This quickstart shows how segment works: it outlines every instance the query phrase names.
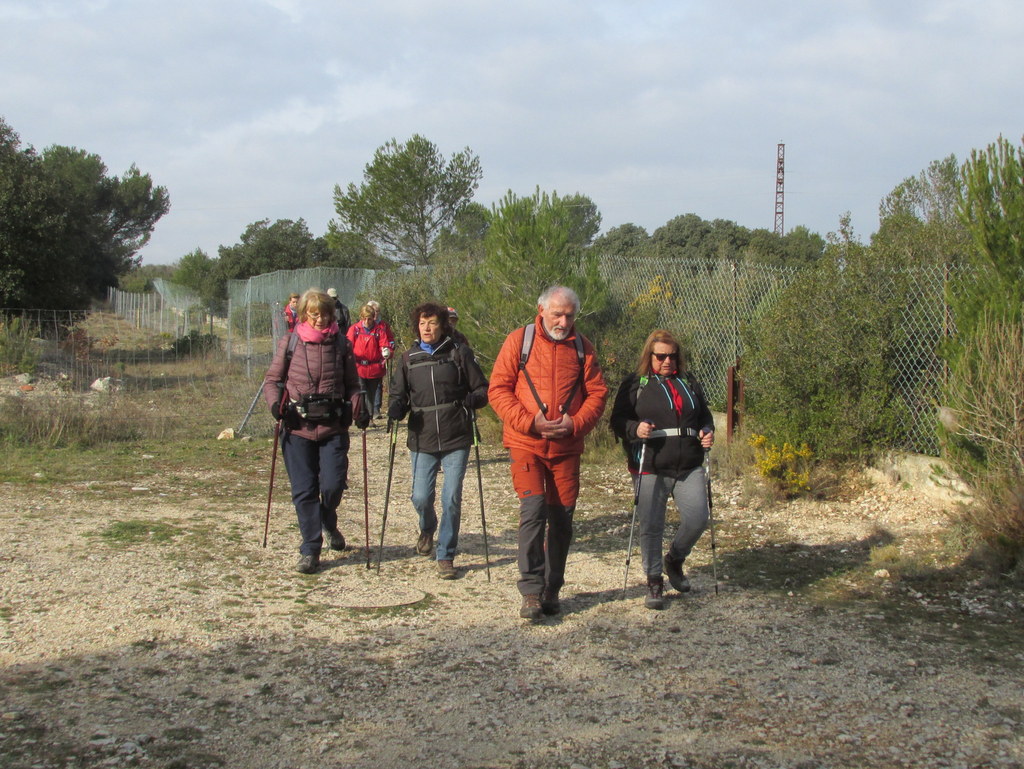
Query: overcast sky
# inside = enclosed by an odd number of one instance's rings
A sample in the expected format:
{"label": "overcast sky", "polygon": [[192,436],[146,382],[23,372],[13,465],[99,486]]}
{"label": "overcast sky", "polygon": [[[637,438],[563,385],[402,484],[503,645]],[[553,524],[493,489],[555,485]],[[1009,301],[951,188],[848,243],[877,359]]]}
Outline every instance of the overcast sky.
{"label": "overcast sky", "polygon": [[142,252],[144,263],[170,263],[198,247],[215,257],[218,246],[236,244],[248,224],[263,219],[304,219],[317,236],[334,216],[333,185],[359,181],[377,146],[420,133],[448,156],[468,146],[481,159],[484,176],[474,200],[489,207],[509,190],[524,196],[540,190],[586,194],[603,215],[603,231],[630,222],[652,231],[679,214],[728,219],[750,228],[774,226],[777,143],[785,143],[785,229],[803,225],[825,236],[847,210],[863,240],[878,228],[878,204],[899,182],[952,153],[961,161],[1002,134],[1018,144],[1024,131],[1024,4],[1017,0],[564,0],[67,0],[0,0],[0,114],[28,146],[68,145],[100,155],[114,176],[134,164],[170,191],[171,208]]}

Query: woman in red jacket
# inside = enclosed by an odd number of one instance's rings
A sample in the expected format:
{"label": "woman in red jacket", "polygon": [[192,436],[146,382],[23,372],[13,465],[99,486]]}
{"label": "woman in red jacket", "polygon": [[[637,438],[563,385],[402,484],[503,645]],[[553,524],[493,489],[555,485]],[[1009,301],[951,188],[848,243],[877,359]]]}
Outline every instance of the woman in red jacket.
{"label": "woman in red jacket", "polygon": [[360,320],[348,329],[347,337],[352,346],[357,372],[363,387],[367,394],[368,408],[373,409],[377,401],[376,396],[382,384],[386,371],[386,362],[394,347],[394,340],[390,327],[378,320],[376,311],[372,305],[364,304],[360,311]]}

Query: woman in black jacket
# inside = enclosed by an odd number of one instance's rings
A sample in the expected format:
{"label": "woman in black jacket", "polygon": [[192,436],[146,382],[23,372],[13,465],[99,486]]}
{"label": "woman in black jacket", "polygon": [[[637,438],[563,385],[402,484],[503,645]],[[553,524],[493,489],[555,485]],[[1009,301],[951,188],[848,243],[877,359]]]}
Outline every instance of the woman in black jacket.
{"label": "woman in black jacket", "polygon": [[[436,555],[439,577],[452,580],[458,575],[453,563],[457,548],[461,514],[462,485],[473,440],[473,410],[486,406],[488,383],[469,346],[454,340],[447,308],[433,303],[424,303],[413,309],[411,324],[416,340],[401,357],[391,380],[388,415],[395,423],[409,413],[407,444],[411,455],[413,484],[411,500],[419,518],[420,533],[415,549],[422,555]],[[444,473],[440,529],[435,509],[436,482],[439,469]],[[433,542],[435,530],[439,534],[435,551]]]}
{"label": "woman in black jacket", "polygon": [[[709,514],[703,456],[714,443],[714,423],[702,388],[686,370],[679,343],[669,331],[659,329],[651,333],[644,346],[636,371],[623,381],[617,393],[611,417],[612,430],[629,445],[629,472],[638,476],[637,515],[640,520],[640,545],[648,589],[644,604],[651,609],[664,609],[663,565],[673,587],[680,592],[689,592],[690,585],[683,572],[683,563],[707,525]],[[680,523],[667,553],[662,557],[666,502],[671,493],[679,513]],[[638,467],[642,455],[644,466]]]}

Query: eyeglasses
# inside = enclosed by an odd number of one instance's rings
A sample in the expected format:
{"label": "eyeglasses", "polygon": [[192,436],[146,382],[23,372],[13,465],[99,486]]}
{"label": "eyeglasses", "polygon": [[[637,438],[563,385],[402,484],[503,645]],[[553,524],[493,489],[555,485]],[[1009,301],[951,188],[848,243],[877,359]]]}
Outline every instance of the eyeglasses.
{"label": "eyeglasses", "polygon": [[674,353],[651,353],[659,362],[663,362],[667,359],[678,360],[678,353],[672,352]]}
{"label": "eyeglasses", "polygon": [[317,320],[323,317],[331,318],[334,317],[330,314],[326,314],[318,312],[307,312],[306,317],[311,320]]}

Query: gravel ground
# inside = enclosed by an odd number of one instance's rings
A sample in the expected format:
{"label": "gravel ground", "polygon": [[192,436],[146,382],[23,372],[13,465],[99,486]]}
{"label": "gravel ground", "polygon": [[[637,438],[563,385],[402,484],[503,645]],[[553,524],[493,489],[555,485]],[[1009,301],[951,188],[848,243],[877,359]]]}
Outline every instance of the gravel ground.
{"label": "gravel ground", "polygon": [[[625,595],[622,580],[632,494],[622,468],[586,467],[562,615],[532,625],[519,619],[515,563],[516,508],[501,450],[485,446],[482,473],[489,540],[490,580],[484,562],[475,468],[467,476],[459,580],[439,581],[430,560],[411,553],[417,529],[409,504],[407,456],[400,444],[380,573],[365,567],[362,470],[354,466],[342,524],[351,548],[341,555],[325,551],[324,569],[314,577],[295,574],[297,535],[285,480],[279,476],[267,549],[261,547],[267,490],[211,469],[137,483],[73,483],[41,473],[39,486],[0,486],[0,766],[7,767],[419,767],[563,767],[570,769],[661,767],[1024,767],[1024,655],[1020,596],[965,589],[933,618],[927,595],[894,585],[892,590],[919,610],[893,614],[872,600],[816,601],[800,581],[818,548],[858,549],[881,529],[901,538],[927,542],[946,522],[940,502],[898,487],[873,487],[843,502],[792,504],[764,511],[747,505],[738,486],[720,482],[715,491],[719,549],[717,593],[706,535],[688,565],[695,592],[672,598],[661,613],[644,609],[636,555]],[[735,576],[745,560],[777,555],[793,565],[793,590],[770,590]],[[372,543],[378,541],[387,463],[384,431],[369,431]],[[1016,623],[1016,635],[1000,644],[974,628],[988,620]]]}

